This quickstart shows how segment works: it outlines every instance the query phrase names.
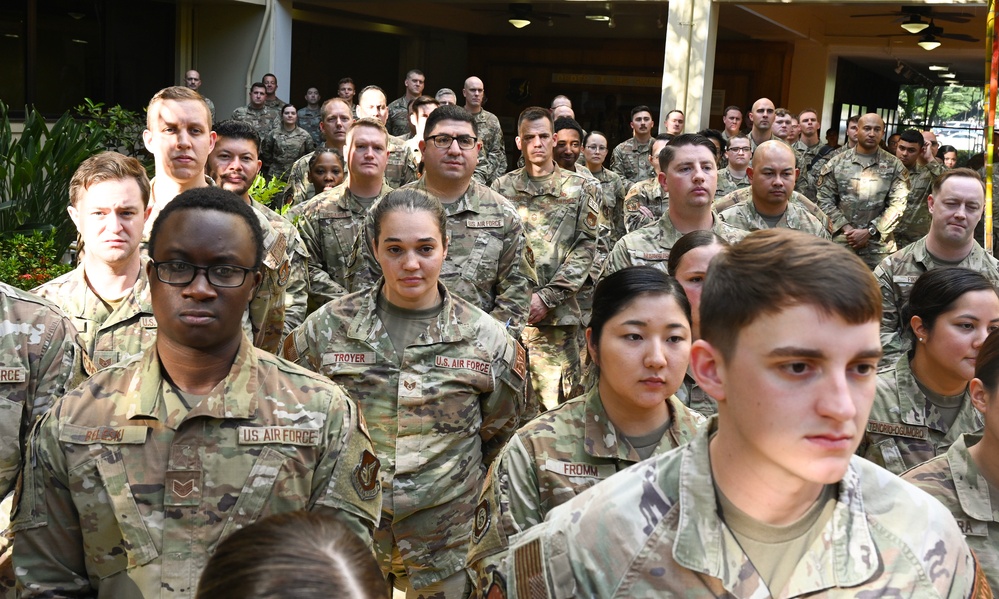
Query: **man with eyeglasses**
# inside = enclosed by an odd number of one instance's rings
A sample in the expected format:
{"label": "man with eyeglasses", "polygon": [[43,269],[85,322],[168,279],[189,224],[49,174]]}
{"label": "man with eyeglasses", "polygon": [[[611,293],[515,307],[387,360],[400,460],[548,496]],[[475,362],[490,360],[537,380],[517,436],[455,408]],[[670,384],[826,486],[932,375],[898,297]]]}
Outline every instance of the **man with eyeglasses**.
{"label": "man with eyeglasses", "polygon": [[727,166],[719,171],[716,194],[716,198],[720,198],[739,189],[749,187],[750,181],[747,171],[752,156],[751,143],[748,136],[740,134],[732,137],[729,141],[729,145],[726,152]]}
{"label": "man with eyeglasses", "polygon": [[347,133],[345,148],[345,165],[348,175],[345,183],[321,193],[304,204],[295,207],[289,214],[296,223],[309,256],[307,264],[309,276],[309,314],[334,298],[374,282],[377,276],[369,270],[363,247],[357,247],[365,216],[376,201],[391,191],[384,177],[388,156],[388,133],[381,121],[370,118],[362,118],[352,123]]}
{"label": "man with eyeglasses", "polygon": [[325,513],[342,522],[368,544],[380,513],[379,466],[355,404],[330,381],[253,346],[241,329],[241,314],[262,279],[259,269],[264,257],[264,234],[252,209],[232,194],[216,187],[183,192],[159,215],[150,238],[151,261],[146,265],[154,313],[160,326],[155,343],[137,357],[104,370],[64,397],[34,431],[22,498],[31,498],[14,517],[18,532],[14,558],[23,597],[70,596],[192,598],[209,554],[223,538],[267,515],[305,509]]}
{"label": "man with eyeglasses", "polygon": [[[420,180],[407,186],[421,190],[438,199],[443,205],[448,222],[449,243],[439,279],[451,292],[476,306],[506,326],[513,337],[517,339],[528,321],[531,294],[536,284],[536,273],[528,259],[523,223],[514,206],[503,196],[474,180],[473,175],[482,146],[474,117],[461,107],[449,105],[435,109],[427,119],[420,147],[426,169]],[[365,221],[365,246],[370,249],[374,234],[374,224],[369,211]],[[367,256],[370,269],[380,275],[380,268],[369,250]]]}
{"label": "man with eyeglasses", "polygon": [[513,171],[496,180],[491,187],[515,205],[524,223],[529,251],[534,261],[538,282],[531,296],[527,327],[521,336],[531,355],[529,366],[534,399],[550,409],[581,392],[580,353],[578,330],[582,323],[576,295],[588,277],[595,255],[601,204],[598,183],[572,172],[558,168],[553,159],[553,147],[558,141],[548,109],[531,106],[519,115],[517,144],[525,159],[525,167]]}

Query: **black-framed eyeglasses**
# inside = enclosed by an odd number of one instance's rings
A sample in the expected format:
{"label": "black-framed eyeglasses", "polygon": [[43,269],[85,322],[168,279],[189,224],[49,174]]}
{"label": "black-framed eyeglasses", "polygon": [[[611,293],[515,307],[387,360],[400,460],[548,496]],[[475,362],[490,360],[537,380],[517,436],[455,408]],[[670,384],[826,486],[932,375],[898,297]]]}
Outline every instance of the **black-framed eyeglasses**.
{"label": "black-framed eyeglasses", "polygon": [[191,283],[196,277],[199,271],[205,271],[208,282],[213,286],[223,288],[233,288],[241,286],[245,281],[247,274],[257,269],[234,265],[228,265],[198,266],[184,261],[172,260],[173,261],[153,262],[157,277],[161,282],[175,286],[185,286]]}
{"label": "black-framed eyeglasses", "polygon": [[439,149],[446,149],[451,147],[453,141],[457,141],[460,149],[465,150],[470,150],[474,148],[478,140],[476,136],[460,135],[456,137],[446,134],[439,134],[430,136],[425,139],[432,142],[435,147]]}

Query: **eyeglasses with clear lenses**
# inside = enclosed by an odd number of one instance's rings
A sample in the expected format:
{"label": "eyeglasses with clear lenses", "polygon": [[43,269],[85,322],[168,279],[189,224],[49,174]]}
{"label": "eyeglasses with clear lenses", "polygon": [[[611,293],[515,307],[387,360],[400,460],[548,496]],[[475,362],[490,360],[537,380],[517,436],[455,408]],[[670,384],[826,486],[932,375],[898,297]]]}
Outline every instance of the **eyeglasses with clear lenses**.
{"label": "eyeglasses with clear lenses", "polygon": [[604,152],[608,150],[607,146],[599,145],[588,145],[584,148],[592,152]]}
{"label": "eyeglasses with clear lenses", "polygon": [[228,265],[198,266],[184,261],[174,260],[173,261],[153,262],[157,277],[161,282],[175,286],[185,286],[191,283],[196,277],[199,271],[205,271],[208,282],[212,285],[221,288],[234,288],[242,285],[248,273],[255,271],[257,269],[234,265]]}
{"label": "eyeglasses with clear lenses", "polygon": [[748,147],[731,147],[730,146],[729,151],[736,153],[750,153],[752,148]]}
{"label": "eyeglasses with clear lenses", "polygon": [[462,150],[470,150],[474,148],[477,142],[477,137],[466,135],[460,135],[456,137],[446,134],[437,134],[426,138],[427,140],[432,141],[434,146],[439,149],[447,149],[451,147],[452,143],[456,140],[458,143],[458,147]]}

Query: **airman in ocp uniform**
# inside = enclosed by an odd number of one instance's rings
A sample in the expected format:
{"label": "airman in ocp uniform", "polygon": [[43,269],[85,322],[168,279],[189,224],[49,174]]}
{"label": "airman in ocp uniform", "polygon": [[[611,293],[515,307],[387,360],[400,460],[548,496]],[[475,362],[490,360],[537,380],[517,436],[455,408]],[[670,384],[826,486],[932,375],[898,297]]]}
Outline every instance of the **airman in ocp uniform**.
{"label": "airman in ocp uniform", "polygon": [[927,157],[931,147],[917,130],[911,129],[902,133],[896,145],[896,155],[908,171],[910,189],[905,210],[900,218],[894,233],[898,249],[904,248],[927,234],[930,227],[931,217],[928,211],[927,200],[934,180],[946,170],[942,163]]}
{"label": "airman in ocp uniform", "polygon": [[478,135],[483,146],[478,165],[475,171],[474,177],[477,182],[489,186],[497,179],[507,173],[507,159],[503,131],[496,115],[484,109],[484,104],[486,100],[483,83],[480,78],[473,76],[466,79],[462,91],[465,101],[464,108],[475,118]]}
{"label": "airman in ocp uniform", "polygon": [[314,87],[310,87],[307,91],[305,98],[307,102],[306,106],[298,110],[298,116],[299,126],[306,130],[311,136],[315,145],[320,146],[323,142],[322,134],[320,128],[320,123],[322,120],[322,114],[319,102],[321,98],[318,89]]}
{"label": "airman in ocp uniform", "polygon": [[649,107],[642,105],[632,108],[630,125],[633,131],[633,137],[617,145],[612,151],[610,168],[626,179],[629,185],[633,185],[654,175],[653,166],[648,159],[652,142],[651,135],[654,124]]}
{"label": "airman in ocp uniform", "polygon": [[280,107],[272,107],[265,104],[266,91],[263,83],[253,83],[249,94],[250,100],[247,105],[236,108],[232,114],[232,119],[249,124],[256,130],[261,139],[265,138],[273,128],[280,123]]}

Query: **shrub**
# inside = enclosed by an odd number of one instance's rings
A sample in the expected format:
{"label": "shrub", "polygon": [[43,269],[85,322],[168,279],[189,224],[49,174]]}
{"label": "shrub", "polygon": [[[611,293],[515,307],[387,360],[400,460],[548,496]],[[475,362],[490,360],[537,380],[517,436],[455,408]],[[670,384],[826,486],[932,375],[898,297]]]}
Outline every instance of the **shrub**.
{"label": "shrub", "polygon": [[60,262],[61,254],[58,250],[53,235],[35,231],[29,235],[17,234],[10,237],[0,238],[0,280],[18,288],[29,290],[50,280],[72,270],[72,266]]}

